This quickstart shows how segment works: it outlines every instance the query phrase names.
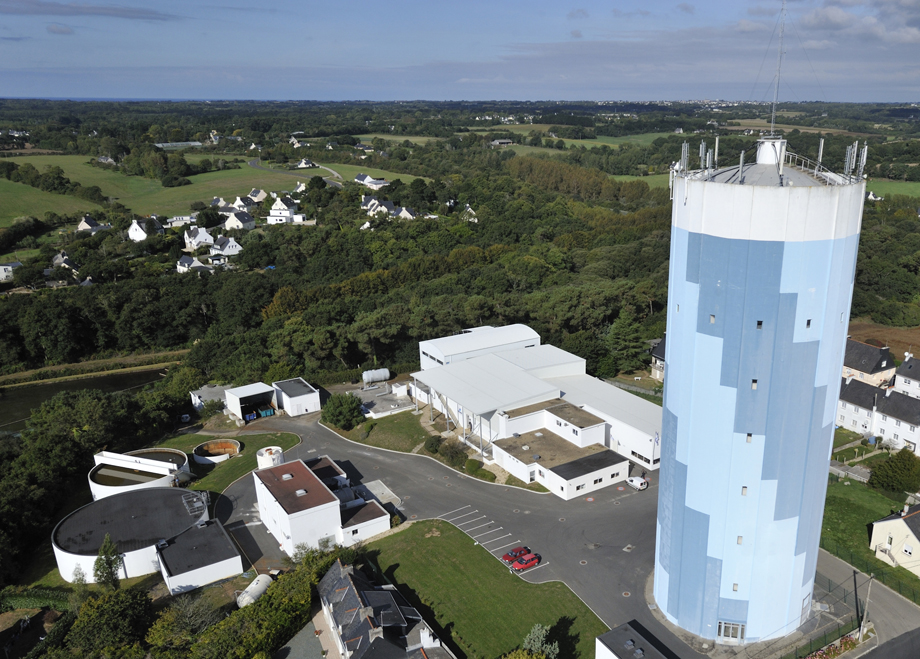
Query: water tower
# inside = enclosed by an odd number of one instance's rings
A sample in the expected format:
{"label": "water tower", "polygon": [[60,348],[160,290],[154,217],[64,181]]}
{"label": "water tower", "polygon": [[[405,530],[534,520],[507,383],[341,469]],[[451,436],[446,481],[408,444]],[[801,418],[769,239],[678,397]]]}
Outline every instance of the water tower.
{"label": "water tower", "polygon": [[671,173],[673,200],[659,502],[654,581],[654,598],[669,620],[693,634],[722,643],[743,643],[780,637],[794,631],[810,614],[830,455],[853,286],[865,187],[862,174],[866,151],[851,145],[841,175],[787,151],[785,139],[769,136],[758,141],[754,161],[718,169],[718,154],[701,145],[699,169],[690,169],[688,147]]}

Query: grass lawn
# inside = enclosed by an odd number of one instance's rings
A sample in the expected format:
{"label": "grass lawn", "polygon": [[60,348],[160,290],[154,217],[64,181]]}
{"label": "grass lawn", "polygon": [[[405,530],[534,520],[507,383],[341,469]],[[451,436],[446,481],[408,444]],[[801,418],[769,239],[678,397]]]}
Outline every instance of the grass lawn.
{"label": "grass lawn", "polygon": [[429,178],[397,173],[370,167],[363,165],[353,165],[334,163],[318,163],[339,173],[345,181],[353,181],[357,175],[363,173],[378,178],[382,178],[388,180],[400,180],[407,184],[411,183],[416,178],[423,178],[426,182],[431,180]]}
{"label": "grass lawn", "polygon": [[531,483],[526,483],[512,475],[510,475],[504,484],[525,489],[540,493],[546,493],[550,491],[539,483],[535,482]]}
{"label": "grass lawn", "polygon": [[861,435],[855,432],[839,427],[835,429],[833,445],[834,449],[854,441],[858,441],[862,439]]}
{"label": "grass lawn", "polygon": [[881,196],[904,195],[920,198],[920,182],[893,181],[886,179],[870,179],[867,183],[866,190],[871,191]]}
{"label": "grass lawn", "polygon": [[0,263],[5,263],[13,261],[23,261],[38,255],[40,250],[36,248],[37,249],[21,249],[5,254],[0,255]]}
{"label": "grass lawn", "polygon": [[179,449],[189,454],[190,465],[198,479],[191,483],[190,489],[199,490],[207,490],[219,494],[233,482],[256,468],[256,451],[267,446],[278,445],[285,451],[296,445],[300,440],[296,435],[288,433],[268,433],[264,434],[231,437],[241,443],[240,455],[213,466],[194,464],[191,454],[196,446],[215,437],[201,434],[181,435],[168,439],[156,446]]}
{"label": "grass lawn", "polygon": [[[403,452],[410,452],[419,444],[424,442],[430,435],[420,424],[420,417],[409,412],[404,412],[375,420],[370,419],[347,432],[338,430],[338,432],[352,441],[386,449]],[[368,428],[372,428],[367,437],[362,437]]]}
{"label": "grass lawn", "polygon": [[70,196],[49,193],[21,183],[16,183],[0,178],[0,198],[3,202],[0,206],[0,227],[9,226],[15,218],[22,216],[31,216],[42,219],[46,211],[51,211],[62,215],[80,212],[91,212],[100,210],[100,206],[91,202]]}
{"label": "grass lawn", "polygon": [[864,467],[871,470],[874,466],[886,460],[890,457],[887,451],[879,454],[875,455],[863,460],[860,460],[857,464],[862,467]]}
{"label": "grass lawn", "polygon": [[374,133],[355,136],[364,144],[370,144],[373,139],[377,138],[393,142],[400,144],[407,140],[414,144],[426,144],[432,141],[437,141],[445,138],[425,136],[409,136],[386,134]]}
{"label": "grass lawn", "polygon": [[853,447],[839,451],[832,452],[832,459],[842,462],[848,462],[856,460],[859,457],[871,451],[868,447],[858,446],[860,447]]}
{"label": "grass lawn", "polygon": [[517,648],[535,623],[551,627],[549,641],[559,641],[560,657],[587,659],[594,656],[594,638],[608,629],[569,588],[562,583],[530,584],[514,575],[481,546],[474,546],[470,538],[444,521],[415,522],[410,528],[368,545],[370,555],[384,573],[435,628],[436,633],[461,657],[494,659]]}
{"label": "grass lawn", "polygon": [[644,181],[652,188],[667,188],[669,184],[669,174],[654,174],[656,175],[643,176],[621,175],[611,175],[612,178],[618,181],[627,181],[640,180]]}
{"label": "grass lawn", "polygon": [[531,156],[535,155],[540,156],[555,156],[564,155],[565,151],[532,146],[515,144],[505,148],[513,151],[519,155]]}

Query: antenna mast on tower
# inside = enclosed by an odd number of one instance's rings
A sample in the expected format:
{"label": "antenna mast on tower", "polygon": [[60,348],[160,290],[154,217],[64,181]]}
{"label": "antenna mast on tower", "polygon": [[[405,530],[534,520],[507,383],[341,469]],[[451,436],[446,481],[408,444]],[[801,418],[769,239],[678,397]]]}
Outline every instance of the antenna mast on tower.
{"label": "antenna mast on tower", "polygon": [[775,135],[774,129],[775,125],[776,109],[780,79],[782,61],[784,53],[783,47],[784,45],[784,31],[786,12],[786,0],[783,0],[781,12],[781,20],[779,40],[779,47],[777,69],[775,80],[775,85],[773,102],[772,106],[770,135],[771,137]]}

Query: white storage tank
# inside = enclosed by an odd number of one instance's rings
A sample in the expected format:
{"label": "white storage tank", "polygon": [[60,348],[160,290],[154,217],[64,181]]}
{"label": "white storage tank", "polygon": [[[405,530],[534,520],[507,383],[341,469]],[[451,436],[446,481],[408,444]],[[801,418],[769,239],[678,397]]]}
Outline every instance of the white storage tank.
{"label": "white storage tank", "polygon": [[262,596],[273,582],[271,576],[267,575],[258,575],[245,590],[243,590],[237,598],[237,604],[240,609],[253,603]]}
{"label": "white storage tank", "polygon": [[257,456],[257,469],[265,469],[280,465],[284,463],[284,458],[282,449],[278,446],[269,446],[258,450],[256,454]]}
{"label": "white storage tank", "polygon": [[362,377],[364,384],[366,385],[377,382],[382,382],[388,380],[390,377],[390,372],[386,367],[381,369],[377,369],[365,371],[363,372]]}

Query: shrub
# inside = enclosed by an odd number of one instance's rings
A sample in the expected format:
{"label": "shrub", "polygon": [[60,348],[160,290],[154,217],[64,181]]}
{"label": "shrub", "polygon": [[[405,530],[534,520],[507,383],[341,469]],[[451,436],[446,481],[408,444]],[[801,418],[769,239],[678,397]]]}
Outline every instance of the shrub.
{"label": "shrub", "polygon": [[376,421],[368,421],[365,425],[364,430],[368,435],[372,432],[375,427],[376,427],[377,423]]}
{"label": "shrub", "polygon": [[359,398],[350,394],[333,394],[323,408],[321,417],[324,422],[346,431],[350,430],[363,421],[365,417],[361,409],[361,402]]}
{"label": "shrub", "polygon": [[482,464],[479,460],[473,459],[467,459],[465,465],[465,470],[467,473],[474,474],[482,468]]}
{"label": "shrub", "polygon": [[467,457],[466,449],[457,440],[446,440],[439,447],[438,452],[450,466],[458,470],[463,467]]}
{"label": "shrub", "polygon": [[892,456],[874,466],[868,483],[870,487],[880,490],[884,490],[901,493],[906,492],[916,492],[920,487],[920,459],[909,448],[903,448]]}
{"label": "shrub", "polygon": [[201,410],[200,410],[199,415],[202,420],[206,420],[223,411],[224,407],[224,400],[217,399],[205,401]]}
{"label": "shrub", "polygon": [[484,469],[478,469],[473,475],[477,478],[490,482],[494,483],[497,477],[494,473],[488,470]]}
{"label": "shrub", "polygon": [[424,449],[430,453],[434,454],[438,453],[439,449],[442,442],[442,438],[438,436],[431,436],[426,439]]}
{"label": "shrub", "polygon": [[5,610],[11,610],[25,608],[42,608],[47,607],[59,611],[66,611],[69,607],[68,593],[61,591],[43,588],[26,588],[10,586],[0,591],[0,607]]}

